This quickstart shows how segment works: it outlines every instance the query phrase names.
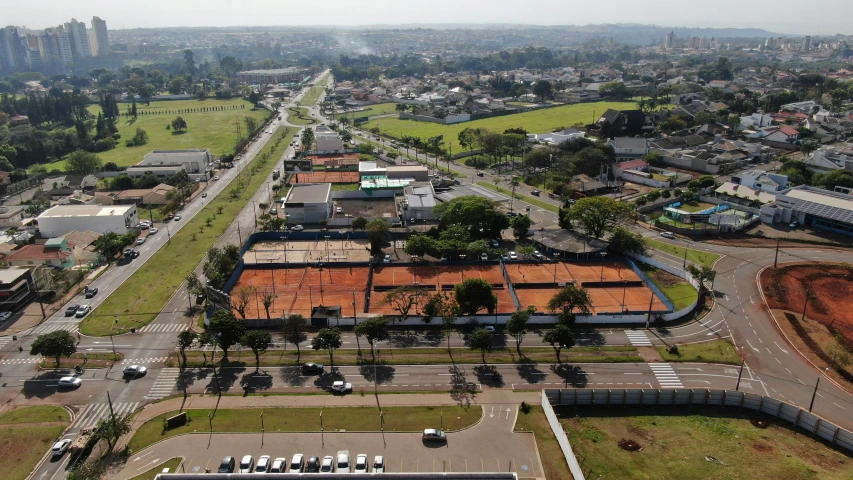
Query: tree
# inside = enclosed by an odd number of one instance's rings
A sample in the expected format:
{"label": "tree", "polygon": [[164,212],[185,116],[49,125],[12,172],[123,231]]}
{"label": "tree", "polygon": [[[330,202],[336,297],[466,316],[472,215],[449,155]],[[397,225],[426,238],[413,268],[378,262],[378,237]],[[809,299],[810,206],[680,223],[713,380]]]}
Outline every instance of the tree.
{"label": "tree", "polygon": [[310,151],[315,142],[315,138],[313,129],[309,127],[303,128],[300,138],[301,144],[304,151]]}
{"label": "tree", "polygon": [[122,415],[111,414],[105,418],[98,421],[95,431],[95,437],[99,440],[105,440],[108,444],[108,451],[112,451],[117,441],[124,435],[130,432],[131,430],[133,412]]}
{"label": "tree", "polygon": [[66,160],[67,168],[70,171],[84,175],[93,174],[101,170],[102,162],[98,156],[92,153],[81,150],[77,150],[69,155]]}
{"label": "tree", "polygon": [[562,349],[565,348],[567,349],[572,347],[575,343],[571,329],[567,326],[563,324],[557,324],[554,328],[546,332],[543,337],[544,341],[550,344],[554,349],[559,363],[562,363],[560,355]]}
{"label": "tree", "polygon": [[82,461],[77,463],[71,471],[66,475],[66,480],[100,480],[104,475],[106,471],[106,466],[104,462],[100,461]]}
{"label": "tree", "polygon": [[358,217],[353,220],[352,224],[352,228],[355,230],[360,230],[364,231],[367,225],[368,221],[366,218],[362,217]]}
{"label": "tree", "polygon": [[187,123],[180,115],[173,120],[171,124],[172,130],[177,131],[175,132],[180,132],[187,129],[188,128]]}
{"label": "tree", "polygon": [[499,237],[502,231],[510,226],[509,219],[505,214],[497,210],[494,202],[486,198],[478,196],[462,196],[440,204],[434,208],[434,213],[440,217],[439,229],[443,230],[454,224],[467,227],[471,239],[490,239]]}
{"label": "tree", "polygon": [[236,319],[233,313],[223,310],[217,310],[213,313],[208,329],[211,334],[211,339],[223,352],[223,359],[227,361],[228,357],[228,350],[233,346],[239,344],[245,333],[245,326],[243,322]]}
{"label": "tree", "polygon": [[140,128],[137,128],[134,138],[126,141],[126,146],[131,147],[136,146],[140,146],[144,145],[148,143],[149,138],[146,131]]}
{"label": "tree", "polygon": [[301,357],[300,343],[304,340],[304,332],[307,330],[308,324],[307,320],[301,314],[290,314],[284,319],[283,330],[286,341],[287,341],[295,345],[297,349],[297,358]]}
{"label": "tree", "polygon": [[493,340],[491,332],[484,328],[477,328],[468,336],[469,348],[472,350],[480,350],[483,364],[486,364],[485,353],[487,352],[491,352],[492,348],[492,340]]}
{"label": "tree", "polygon": [[552,85],[549,81],[545,80],[538,80],[533,86],[532,93],[538,97],[543,100],[549,98],[552,92]]}
{"label": "tree", "polygon": [[632,253],[642,255],[646,253],[646,246],[642,235],[633,233],[624,228],[618,227],[613,230],[609,241],[608,250],[614,253],[619,254]]}
{"label": "tree", "polygon": [[239,313],[242,319],[246,320],[246,309],[256,293],[256,287],[252,285],[242,285],[244,286],[239,286],[233,289],[231,293],[231,300],[235,310]]}
{"label": "tree", "polygon": [[242,70],[243,67],[241,62],[232,56],[226,56],[221,59],[219,63],[220,68],[227,77],[233,77],[237,72]]}
{"label": "tree", "polygon": [[178,342],[177,343],[181,357],[182,357],[181,369],[185,369],[187,362],[186,349],[190,347],[197,338],[198,340],[198,334],[192,330],[187,329],[179,333],[177,338]]}
{"label": "tree", "polygon": [[633,95],[632,93],[624,83],[620,81],[611,82],[601,85],[598,92],[603,98],[622,99],[630,97]]}
{"label": "tree", "polygon": [[580,222],[587,234],[597,239],[602,237],[605,231],[610,230],[629,219],[633,213],[631,207],[626,204],[607,197],[587,197],[579,200],[568,209],[568,215],[570,219]]}
{"label": "tree", "polygon": [[69,357],[76,352],[76,344],[74,339],[70,333],[66,330],[57,330],[47,334],[39,335],[31,345],[30,355],[41,355],[44,357],[51,357],[55,359],[56,367],[58,368],[62,357]]}
{"label": "tree", "polygon": [[573,324],[575,319],[574,312],[577,311],[584,314],[589,313],[592,303],[587,291],[582,287],[573,284],[565,286],[548,301],[547,308],[552,312],[560,310],[560,322],[567,324]]}
{"label": "tree", "polygon": [[455,299],[462,314],[469,315],[473,315],[485,307],[489,313],[493,313],[497,306],[497,297],[493,291],[492,285],[484,279],[480,278],[466,278],[461,284],[457,284],[454,288]]}
{"label": "tree", "polygon": [[381,252],[383,246],[387,243],[390,236],[390,225],[386,220],[379,218],[368,221],[364,228],[371,246],[371,253],[375,254]]}
{"label": "tree", "polygon": [[342,345],[342,337],[340,329],[336,327],[327,327],[319,330],[317,334],[312,340],[312,348],[315,350],[323,349],[329,351],[330,361],[330,366],[334,369],[333,355],[335,350],[340,348]]}
{"label": "tree", "polygon": [[506,324],[507,331],[516,341],[516,346],[518,354],[521,356],[520,345],[526,332],[527,325],[532,314],[535,313],[535,307],[531,305],[524,309],[512,313]]}
{"label": "tree", "polygon": [[662,166],[664,162],[664,158],[662,154],[658,151],[651,151],[644,155],[642,159],[652,166]]}
{"label": "tree", "polygon": [[[270,319],[270,309],[273,304],[275,299],[277,296],[273,290],[264,290],[261,294],[261,299],[267,318]],[[276,220],[282,222],[285,220],[278,218]]]}
{"label": "tree", "polygon": [[406,242],[404,252],[412,256],[422,257],[428,254],[433,255],[438,252],[438,247],[436,240],[426,235],[418,234],[409,238]]}
{"label": "tree", "polygon": [[170,81],[168,89],[170,93],[175,94],[180,94],[184,88],[185,82],[184,77],[178,76]]}
{"label": "tree", "polygon": [[522,238],[526,236],[533,222],[528,215],[520,215],[513,217],[510,221],[510,225],[513,229],[513,232],[516,238]]}
{"label": "tree", "polygon": [[407,318],[412,307],[416,306],[425,298],[429,295],[428,291],[413,285],[408,285],[395,288],[387,292],[382,299],[381,303],[385,305],[392,305],[395,310],[399,312],[403,320]]}
{"label": "tree", "polygon": [[713,281],[716,275],[716,271],[711,267],[703,265],[699,267],[692,265],[688,265],[686,270],[704,286],[705,281]]}
{"label": "tree", "polygon": [[272,344],[272,338],[269,332],[261,330],[253,330],[246,332],[241,341],[241,344],[251,349],[256,358],[256,370],[259,370],[260,355],[266,352],[266,351]]}
{"label": "tree", "polygon": [[258,129],[258,122],[255,118],[247,116],[244,119],[246,125],[248,136],[253,135]]}
{"label": "tree", "polygon": [[363,321],[354,327],[354,331],[357,336],[366,338],[370,345],[372,357],[374,364],[376,360],[375,358],[374,345],[376,341],[382,341],[387,339],[389,335],[388,326],[388,321],[385,317],[380,315]]}

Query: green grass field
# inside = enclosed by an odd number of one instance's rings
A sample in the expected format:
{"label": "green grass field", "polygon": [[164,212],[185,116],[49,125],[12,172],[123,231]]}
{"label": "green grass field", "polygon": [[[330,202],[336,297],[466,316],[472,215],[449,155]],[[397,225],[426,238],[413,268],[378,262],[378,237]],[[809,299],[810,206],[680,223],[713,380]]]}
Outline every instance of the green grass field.
{"label": "green grass field", "polygon": [[294,125],[311,125],[316,123],[316,121],[309,113],[307,108],[301,107],[289,107],[288,112],[287,121]]}
{"label": "green grass field", "polygon": [[577,122],[588,123],[598,119],[602,113],[609,108],[616,109],[635,109],[637,104],[630,102],[597,102],[562,106],[517,114],[490,118],[452,125],[446,125],[387,117],[371,121],[362,125],[363,129],[367,130],[377,126],[383,134],[397,138],[404,136],[415,136],[425,140],[436,135],[444,135],[445,148],[451,148],[454,153],[465,150],[458,144],[458,133],[466,128],[480,128],[502,133],[507,128],[523,128],[531,133],[548,133],[559,127],[569,127]]}
{"label": "green grass field", "polygon": [[396,108],[397,103],[380,103],[366,106],[367,110],[343,114],[339,114],[334,117],[339,118],[346,116],[348,118],[358,118],[366,116],[374,116],[397,113]]}
{"label": "green grass field", "polygon": [[516,420],[514,432],[534,432],[537,447],[544,471],[544,477],[548,479],[568,479],[572,478],[565,458],[541,406],[532,406],[527,413],[520,409]]}
{"label": "green grass field", "polygon": [[[677,478],[682,480],[733,479],[768,480],[837,480],[853,478],[853,464],[849,456],[830,448],[801,431],[795,433],[779,420],[735,409],[668,407],[633,408],[593,407],[567,410],[561,420],[574,450],[583,460],[587,478],[621,479],[628,480]],[[641,451],[627,451],[617,445],[621,439],[629,439],[639,443]],[[768,428],[759,428],[750,421],[755,418],[770,421]]]}
{"label": "green grass field", "polygon": [[722,339],[712,341],[695,344],[678,345],[678,354],[669,354],[667,347],[661,346],[656,348],[666,362],[705,362],[737,365],[741,362],[734,347],[729,341]]}
{"label": "green grass field", "polygon": [[317,103],[320,97],[325,91],[325,83],[323,83],[323,86],[319,85],[316,85],[310,88],[310,89],[303,97],[298,103],[301,106],[306,106],[313,105]]}
{"label": "green grass field", "polygon": [[696,264],[703,265],[710,267],[721,257],[721,255],[687,248],[660,241],[649,239],[645,239],[647,245],[652,248],[669,254],[679,258],[684,258],[686,253],[686,258],[688,262]]}
{"label": "green grass field", "polygon": [[11,480],[24,480],[61,433],[70,424],[70,416],[64,408],[56,406],[35,406],[16,409],[0,416],[0,447],[7,461],[3,462],[5,471],[4,478]]}
{"label": "green grass field", "polygon": [[[327,433],[341,430],[371,432],[380,430],[379,410],[375,407],[324,408],[255,408],[219,409],[215,411],[212,422],[213,432],[260,432],[262,427],[260,413],[263,412],[263,427],[267,433],[282,432],[319,432],[321,428],[320,412],[322,412],[322,426]],[[471,426],[482,417],[482,408],[476,405],[471,407],[461,406],[399,406],[383,407],[384,429],[388,432],[415,432],[440,425],[443,413],[445,430],[452,431]],[[178,413],[174,411],[153,418],[140,427],[129,442],[132,451],[136,452],[160,440],[185,433],[206,433],[210,431],[209,410],[205,409],[187,410],[190,420],[186,425],[163,432],[163,420]]]}
{"label": "green grass field", "polygon": [[[153,320],[166,303],[180,286],[186,277],[198,264],[264,182],[289,144],[296,130],[280,128],[267,143],[263,149],[244,170],[248,174],[253,164],[259,161],[264,152],[270,152],[270,160],[243,185],[238,185],[237,178],[216,197],[208,200],[208,204],[179,232],[171,236],[171,243],[163,246],[149,260],[98,307],[84,319],[80,326],[81,333],[93,336],[104,336],[112,333],[123,333],[132,328],[140,328]],[[238,189],[238,198],[232,198],[230,194],[233,189]],[[273,149],[275,139],[282,139],[277,148]],[[206,226],[207,217],[212,218],[210,227]],[[218,207],[222,207],[222,214],[217,214]]]}
{"label": "green grass field", "polygon": [[[240,132],[246,137],[245,117],[252,117],[262,124],[267,117],[267,111],[259,109],[251,110],[251,104],[242,99],[216,100],[200,100],[171,101],[151,102],[150,107],[142,103],[137,103],[138,112],[163,112],[182,109],[245,106],[244,109],[211,112],[162,114],[149,116],[141,115],[135,119],[122,117],[116,122],[121,136],[115,149],[97,154],[104,163],[114,162],[119,166],[129,166],[139,162],[144,155],[155,149],[187,149],[194,148],[209,149],[216,156],[233,152],[237,139],[236,122],[240,121]],[[133,138],[137,128],[145,130],[149,138],[147,145],[127,148],[124,141]],[[177,115],[183,117],[188,125],[187,131],[175,135],[172,130],[165,129]],[[65,169],[65,160],[44,165],[49,169]],[[99,106],[92,106],[89,111],[96,117],[100,110]],[[119,108],[123,114],[128,104],[120,104]]]}
{"label": "green grass field", "polygon": [[674,305],[676,311],[680,310],[688,306],[698,299],[698,293],[696,289],[685,280],[646,264],[637,262],[640,268]]}

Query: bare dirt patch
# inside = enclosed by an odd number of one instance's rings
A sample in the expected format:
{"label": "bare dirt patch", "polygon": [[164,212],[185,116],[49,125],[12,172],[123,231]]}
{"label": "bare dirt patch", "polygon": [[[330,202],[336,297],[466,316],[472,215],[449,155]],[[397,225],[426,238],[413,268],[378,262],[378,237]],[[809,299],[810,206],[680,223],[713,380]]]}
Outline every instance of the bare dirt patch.
{"label": "bare dirt patch", "polygon": [[657,269],[652,274],[652,276],[656,282],[665,287],[673,287],[678,284],[682,281],[682,279],[663,270]]}

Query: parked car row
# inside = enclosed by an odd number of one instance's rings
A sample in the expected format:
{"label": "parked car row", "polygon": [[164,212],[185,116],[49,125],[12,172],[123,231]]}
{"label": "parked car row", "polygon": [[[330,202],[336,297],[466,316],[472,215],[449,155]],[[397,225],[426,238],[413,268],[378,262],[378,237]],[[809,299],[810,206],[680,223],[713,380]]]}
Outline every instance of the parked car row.
{"label": "parked car row", "polygon": [[218,469],[218,473],[371,473],[385,473],[385,464],[383,456],[375,456],[371,465],[366,454],[358,454],[352,464],[348,451],[339,451],[336,456],[327,455],[322,458],[315,456],[306,457],[302,454],[296,454],[289,460],[285,457],[272,458],[269,454],[260,456],[257,461],[250,455],[244,455],[238,464],[235,457],[229,456],[224,457]]}

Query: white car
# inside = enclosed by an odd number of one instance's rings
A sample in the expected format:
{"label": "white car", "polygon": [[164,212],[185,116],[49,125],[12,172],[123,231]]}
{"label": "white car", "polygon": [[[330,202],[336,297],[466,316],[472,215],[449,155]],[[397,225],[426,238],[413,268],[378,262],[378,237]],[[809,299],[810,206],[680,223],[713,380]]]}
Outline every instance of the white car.
{"label": "white car", "polygon": [[675,237],[673,233],[668,231],[666,232],[661,232],[660,235],[661,237],[669,239],[674,239]]}
{"label": "white car", "polygon": [[385,471],[385,467],[384,460],[383,456],[376,456],[374,457],[373,468],[373,473],[384,473]]}
{"label": "white car", "polygon": [[181,215],[175,215],[174,220],[175,221],[180,221],[181,219]]}
{"label": "white car", "polygon": [[91,306],[87,304],[85,305],[81,305],[77,310],[75,316],[77,318],[82,318],[86,316],[91,310]]}
{"label": "white car", "polygon": [[385,255],[383,259],[383,262],[386,263],[391,263],[392,261],[391,255]]}
{"label": "white car", "polygon": [[352,391],[352,384],[347,382],[341,381],[334,381],[331,388],[333,392],[347,393]]}
{"label": "white car", "polygon": [[145,243],[146,237],[141,237],[137,239],[136,243],[137,245],[141,245]]}
{"label": "white car", "polygon": [[239,467],[238,473],[251,473],[254,465],[254,458],[250,455],[245,455],[240,462]]}
{"label": "white car", "polygon": [[147,369],[145,366],[137,365],[131,365],[123,369],[123,374],[130,376],[141,376],[147,374]]}
{"label": "white car", "polygon": [[275,458],[269,471],[269,473],[286,473],[287,469],[287,459],[282,457]]}
{"label": "white car", "polygon": [[258,461],[254,470],[254,473],[267,473],[270,465],[270,455],[264,455],[259,457]]}
{"label": "white car", "polygon": [[543,255],[537,250],[536,249],[533,253],[533,257],[539,260],[544,259],[544,255]]}
{"label": "white car", "polygon": [[303,231],[304,229],[304,227],[300,224],[296,224],[298,225],[294,225],[291,229],[293,231]]}
{"label": "white car", "polygon": [[350,458],[347,453],[338,453],[337,458],[336,473],[351,473]]}
{"label": "white car", "polygon": [[75,388],[79,387],[82,383],[82,379],[75,377],[61,377],[58,382],[58,387],[63,388],[67,387],[70,388]]}
{"label": "white car", "polygon": [[334,457],[330,456],[325,456],[322,461],[320,469],[320,473],[334,473]]}
{"label": "white car", "polygon": [[220,177],[217,175],[218,176],[214,176],[214,181],[218,181]]}
{"label": "white car", "polygon": [[354,473],[368,473],[368,458],[366,454],[358,454],[355,462],[354,469]]}
{"label": "white car", "polygon": [[67,450],[72,442],[72,439],[63,439],[54,443],[51,449],[52,456],[57,457],[62,456]]}
{"label": "white car", "polygon": [[158,228],[151,228],[149,231],[149,235],[155,234],[159,231]]}
{"label": "white car", "polygon": [[508,254],[509,260],[518,260],[518,256],[516,252],[514,251],[510,251]]}
{"label": "white car", "polygon": [[488,254],[486,253],[481,253],[480,258],[481,261],[487,261],[488,259]]}
{"label": "white car", "polygon": [[302,473],[304,466],[304,454],[295,454],[292,459],[289,468],[288,473]]}

